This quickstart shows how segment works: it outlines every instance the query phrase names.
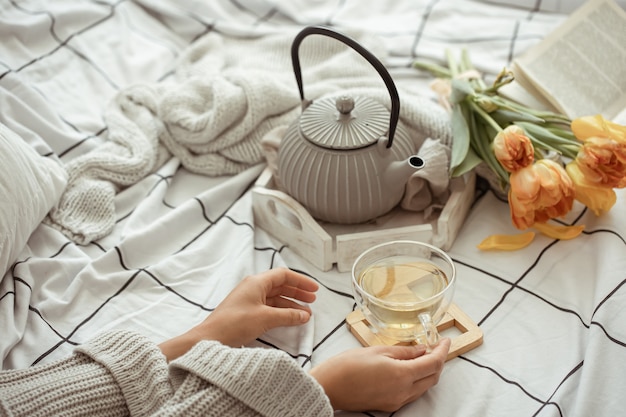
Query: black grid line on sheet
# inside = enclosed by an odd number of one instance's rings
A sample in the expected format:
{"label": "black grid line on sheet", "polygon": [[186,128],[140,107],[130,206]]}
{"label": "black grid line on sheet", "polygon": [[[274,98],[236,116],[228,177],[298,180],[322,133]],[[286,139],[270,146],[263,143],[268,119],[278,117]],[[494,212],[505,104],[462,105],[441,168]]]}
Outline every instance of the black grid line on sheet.
{"label": "black grid line on sheet", "polygon": [[[61,152],[58,153],[59,158],[63,158],[64,156],[68,154],[75,149],[79,147],[85,142],[98,137],[105,133],[107,130],[106,126],[98,131],[83,138],[81,140],[70,146]],[[78,132],[78,129],[69,122],[65,120],[64,121],[67,125],[72,127],[74,130]]]}
{"label": "black grid line on sheet", "polygon": [[[540,399],[530,392],[520,383],[506,378],[502,375],[495,369],[481,364],[466,357],[462,355],[459,358],[468,362],[477,367],[488,370],[497,376],[501,380],[507,384],[514,386],[519,389],[529,398],[535,401],[540,404],[542,408],[549,404],[555,406],[559,411],[559,415],[563,415],[558,404],[548,401],[550,400],[545,401]],[[577,369],[580,367],[578,365]]]}
{"label": "black grid line on sheet", "polygon": [[[506,283],[511,286],[502,295],[500,299],[482,318],[478,320],[478,325],[482,327],[492,314],[500,308],[509,294],[516,290],[521,291],[535,298],[540,300],[554,309],[574,316],[580,321],[581,325],[588,329],[592,326],[596,326],[600,328],[608,340],[617,345],[622,347],[626,347],[626,340],[620,340],[612,336],[603,326],[600,322],[596,322],[593,318],[601,307],[606,302],[626,284],[626,278],[618,283],[595,307],[591,316],[589,323],[586,323],[581,314],[573,309],[560,306],[533,291],[520,285],[524,279],[537,265],[548,250],[557,244],[560,240],[554,240],[541,251],[529,269],[523,272],[520,278],[513,282],[455,259],[455,263],[461,264],[477,270],[493,279]],[[563,379],[558,385],[548,400],[542,401],[536,395],[532,394],[525,388],[521,382],[512,380],[505,377],[498,371],[491,367],[471,359],[464,355],[459,357],[471,363],[476,366],[487,369],[492,372],[505,382],[516,386],[522,390],[526,395],[542,404],[534,415],[536,415],[547,406],[553,406],[557,408],[560,416],[564,414],[558,402],[551,400],[561,387],[565,381],[577,372],[582,370],[585,361],[582,361],[573,368]],[[596,230],[585,234],[605,233],[613,235],[614,234],[620,239],[624,247],[626,247],[626,243],[623,236],[609,230]]]}
{"label": "black grid line on sheet", "polygon": [[[111,18],[115,12],[115,5],[110,6],[110,11],[108,15],[80,30],[72,34],[63,40],[58,37],[54,29],[56,21],[54,15],[47,10],[39,11],[31,11],[22,7],[14,1],[10,1],[12,6],[28,14],[38,15],[39,14],[44,14],[50,18],[51,22],[49,31],[53,38],[58,42],[58,46],[46,54],[36,57],[15,70],[17,72],[21,71],[33,64],[55,53],[59,48],[66,48],[73,52],[77,56],[89,64],[93,66],[96,71],[102,75],[103,79],[113,87],[118,88],[114,82],[108,76],[103,70],[90,60],[82,53],[71,46],[69,43],[74,37],[86,32]],[[128,0],[121,0],[118,3]]]}
{"label": "black grid line on sheet", "polygon": [[415,34],[414,40],[411,49],[410,55],[414,58],[418,56],[417,51],[424,32],[424,29],[427,23],[433,8],[439,0],[431,0],[427,5],[424,10],[421,14],[421,18],[419,24],[419,26]]}
{"label": "black grid line on sheet", "polygon": [[[109,288],[111,294],[80,317],[74,317],[73,328],[68,332],[59,331],[54,321],[48,319],[38,304],[28,304],[29,320],[39,320],[56,335],[59,341],[43,348],[33,359],[32,364],[37,364],[65,344],[78,345],[76,334],[101,312],[109,307],[109,303],[129,290],[132,284],[140,280],[151,280],[160,290],[174,295],[180,302],[208,313],[214,309],[185,295],[160,275],[152,271],[153,264],[137,268],[129,266],[122,249],[117,245],[110,247],[101,241],[91,243],[104,254],[115,253],[119,271],[125,273],[123,282]],[[569,306],[563,306],[539,293],[531,284],[525,286],[529,274],[535,270],[546,254],[559,245],[557,240],[546,245],[526,270],[514,281],[490,272],[486,269],[464,261],[454,260],[479,274],[503,285],[506,289],[485,315],[478,320],[480,325],[488,324],[493,315],[501,310],[513,293],[522,293],[553,310],[575,317],[585,329],[596,327],[615,345],[626,348],[626,342],[613,334],[612,330],[595,317],[599,310],[625,286],[626,276],[607,292],[595,307],[589,320],[584,319],[584,314]],[[117,10],[131,2],[124,0],[109,4],[94,1],[90,3],[111,10],[108,15],[80,30],[62,38],[56,33],[58,21],[53,13],[47,10],[29,11],[13,0],[10,5],[26,14],[43,15],[50,17],[49,33],[57,43],[56,47],[15,67],[5,62],[1,64],[8,69],[0,75],[0,83],[9,73],[19,73],[29,83],[26,70],[45,61],[63,48],[71,51],[74,58],[87,64],[101,76],[100,81],[117,90],[123,89],[106,70],[70,44],[73,39],[90,31],[112,18]],[[511,33],[501,34],[496,37],[476,36],[442,38],[428,33],[429,20],[436,8],[445,4],[446,0],[430,0],[415,3],[422,20],[415,22],[412,41],[406,57],[413,58],[421,55],[424,40],[436,40],[450,44],[473,43],[479,44],[488,41],[508,41],[507,64],[515,57],[519,40],[528,40],[531,35],[520,33],[521,21],[516,21]],[[565,415],[558,394],[566,381],[583,370],[585,363],[581,361],[563,375],[551,392],[540,395],[523,381],[517,380],[503,369],[484,363],[470,352],[459,358],[477,368],[484,369],[495,375],[504,384],[514,386],[538,406],[535,416],[548,408],[554,408],[559,415]],[[249,186],[239,195],[235,196],[218,216],[210,215],[208,202],[199,197],[193,197],[201,212],[200,219],[194,226],[194,234],[173,253],[179,254],[188,251],[200,237],[208,233],[219,224],[228,223],[233,230],[255,233],[255,226],[234,212],[236,203],[251,192]],[[252,17],[254,26],[280,19],[291,19],[278,7],[269,7],[265,13],[257,14],[258,1],[250,4],[245,0],[225,0],[248,17]],[[11,302],[23,288],[32,292],[34,283],[21,274],[34,259],[28,258],[17,262],[12,267],[13,289],[0,294],[0,303]],[[331,341],[333,336],[345,330],[345,320],[339,317],[327,333],[316,336],[312,352],[286,352],[295,359],[303,359],[303,366],[312,361],[317,351]],[[81,140],[66,147],[58,156],[64,157],[80,151],[81,145],[106,134],[107,128],[102,126],[91,133],[60,114],[60,118],[73,130],[84,135]],[[198,12],[187,10],[181,4],[177,17],[200,23],[204,29],[187,39],[189,44],[215,29],[220,22]],[[298,262],[287,266],[316,280],[330,295],[351,300],[352,295],[327,283]],[[278,244],[252,247],[255,252],[269,255],[269,265],[274,267],[285,246]],[[340,11],[356,0],[339,0],[326,14],[325,24],[332,24]],[[170,175],[155,173],[153,185],[148,192],[150,196],[161,184],[170,187],[177,173]],[[598,235],[614,235],[626,248],[626,234],[606,229],[584,231],[585,236]],[[62,258],[74,245],[66,240],[49,255],[48,259]],[[528,20],[540,9],[541,0],[537,0],[529,9]],[[285,349],[261,337],[257,341],[272,349]],[[172,211],[179,209],[180,205],[167,202],[164,196],[160,203]],[[131,210],[115,221],[120,227],[135,211]],[[173,73],[169,70],[162,72],[156,82],[170,77]],[[485,188],[473,204],[488,195]],[[45,99],[49,99],[46,93],[32,86]],[[584,215],[583,211],[574,224]],[[373,413],[360,413],[369,416]],[[292,25],[301,25],[294,21]]]}
{"label": "black grid line on sheet", "polygon": [[248,13],[255,18],[255,26],[265,21],[269,20],[279,12],[276,7],[271,7],[263,12],[263,14],[259,15],[255,11],[250,9],[247,5],[239,1],[235,0],[229,0],[234,5],[240,10]]}
{"label": "black grid line on sheet", "polygon": [[[584,327],[590,328],[590,324],[586,323],[581,315],[573,309],[562,307],[540,295],[535,293],[531,290],[524,287],[519,283],[523,280],[523,277],[514,282],[512,282],[482,269],[475,267],[457,259],[453,259],[456,264],[464,265],[477,271],[493,279],[495,279],[511,287],[505,292],[497,303],[489,311],[486,315],[482,317],[478,323],[479,326],[483,324],[491,315],[505,300],[506,296],[515,290],[518,290],[527,293],[528,295],[538,299],[554,308],[563,312],[574,315]],[[613,292],[617,290],[621,284],[613,291]]]}
{"label": "black grid line on sheet", "polygon": [[[36,307],[29,305],[29,310],[33,312],[61,339],[55,344],[35,359],[32,365],[37,364],[65,343],[77,346],[79,343],[72,340],[72,336],[83,326],[91,320],[111,301],[127,290],[130,285],[137,277],[146,275],[157,284],[157,286],[175,295],[188,304],[210,313],[216,307],[207,307],[181,294],[149,270],[150,266],[137,269],[129,267],[124,260],[124,255],[119,247],[115,246],[111,249],[116,252],[119,265],[121,269],[133,273],[116,292],[107,298],[84,319],[66,335],[55,329],[45,318]],[[253,226],[249,223],[244,221],[239,221],[228,213],[241,196],[233,200],[226,210],[213,221],[209,216],[204,202],[198,198],[194,198],[200,207],[206,226],[199,224],[197,235],[184,245],[178,252],[182,252],[196,241],[200,236],[208,231],[223,219],[227,220],[236,227],[242,227],[254,230]],[[32,289],[28,283],[15,274],[17,267],[27,262],[29,259],[13,264],[13,278],[15,282],[19,282]],[[272,257],[279,253],[283,248],[261,247],[255,247],[254,251],[272,251]],[[65,248],[72,244],[67,241],[51,258],[55,257]],[[291,355],[295,358],[302,357],[309,359],[308,355],[303,354]],[[7,295],[3,293],[0,297],[0,301]],[[260,339],[259,339],[263,344],[272,345]],[[158,182],[162,182],[165,178],[161,177]],[[249,192],[249,186],[244,192]],[[272,259],[271,266],[275,263]]]}
{"label": "black grid line on sheet", "polygon": [[481,327],[487,319],[491,316],[493,312],[497,310],[500,305],[502,305],[509,294],[518,287],[519,283],[524,280],[524,279],[528,274],[539,262],[546,251],[548,251],[551,246],[555,245],[557,241],[554,241],[548,246],[543,249],[540,254],[535,260],[528,270],[524,271],[521,275],[502,296],[498,301],[489,311],[484,317],[479,320],[477,324]]}

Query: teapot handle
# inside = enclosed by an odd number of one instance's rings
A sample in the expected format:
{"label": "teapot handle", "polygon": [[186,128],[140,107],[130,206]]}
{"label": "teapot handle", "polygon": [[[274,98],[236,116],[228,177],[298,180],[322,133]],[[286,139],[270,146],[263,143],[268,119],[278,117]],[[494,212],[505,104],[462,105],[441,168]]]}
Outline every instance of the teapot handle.
{"label": "teapot handle", "polygon": [[347,36],[326,27],[320,26],[308,26],[296,35],[292,44],[291,53],[293,67],[299,90],[301,101],[305,100],[304,95],[302,79],[301,67],[298,53],[300,44],[305,37],[312,34],[326,35],[340,41],[349,46],[357,52],[369,62],[377,71],[382,78],[388,90],[391,100],[391,112],[389,126],[389,135],[386,147],[391,148],[399,118],[400,102],[398,92],[394,82],[384,65],[369,51],[358,43],[353,39]]}

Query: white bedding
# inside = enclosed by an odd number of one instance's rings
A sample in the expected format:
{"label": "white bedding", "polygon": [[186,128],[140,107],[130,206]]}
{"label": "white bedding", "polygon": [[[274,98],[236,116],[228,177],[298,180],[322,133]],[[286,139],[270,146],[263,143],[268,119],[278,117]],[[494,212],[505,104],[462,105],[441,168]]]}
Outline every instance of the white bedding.
{"label": "white bedding", "polygon": [[[381,48],[381,57],[400,86],[434,100],[428,84],[432,78],[407,67],[414,58],[442,60],[445,48],[467,48],[477,67],[490,77],[553,30],[577,2],[435,0],[343,1],[214,0],[28,1],[0,1],[0,120],[46,158],[68,163],[102,147],[108,141],[109,127],[105,115],[115,96],[137,85],[176,85],[181,56],[208,36],[250,43],[253,38],[270,34],[288,37],[305,25],[326,24],[348,32],[366,31]],[[113,328],[137,329],[158,342],[182,332],[206,316],[244,275],[284,265],[315,278],[321,285],[311,322],[299,328],[277,329],[261,337],[254,345],[285,350],[305,368],[347,348],[361,346],[344,324],[346,315],[354,309],[349,272],[321,271],[254,224],[251,188],[266,164],[253,163],[227,175],[209,176],[189,171],[177,156],[171,158],[128,186],[115,190],[113,231],[90,243],[78,245],[46,222],[38,225],[0,283],[0,350],[3,369],[22,368],[66,356],[77,345],[101,331]],[[475,246],[490,233],[514,233],[506,203],[482,187],[450,253],[459,270],[454,302],[480,325],[485,337],[483,345],[448,362],[437,387],[393,415],[492,416],[623,416],[626,386],[626,326],[624,320],[626,296],[626,192],[618,191],[618,202],[608,214],[598,218],[578,204],[563,222],[567,224],[585,224],[585,232],[575,240],[559,241],[539,236],[528,248],[515,252],[480,252]],[[242,57],[242,70],[254,70],[255,62]],[[208,66],[215,62],[212,56],[204,57]],[[297,86],[293,82],[293,96],[297,100]]]}

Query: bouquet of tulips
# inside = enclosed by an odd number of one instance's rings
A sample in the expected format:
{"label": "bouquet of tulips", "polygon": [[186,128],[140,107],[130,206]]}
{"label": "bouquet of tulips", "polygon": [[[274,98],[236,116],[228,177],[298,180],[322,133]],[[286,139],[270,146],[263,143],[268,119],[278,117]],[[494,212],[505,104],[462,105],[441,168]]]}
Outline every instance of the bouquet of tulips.
{"label": "bouquet of tulips", "polygon": [[[587,206],[598,216],[606,212],[616,203],[615,188],[626,188],[626,127],[606,120],[600,115],[582,117],[572,120],[560,114],[532,109],[507,99],[498,93],[499,88],[513,81],[514,75],[504,68],[489,87],[472,65],[465,50],[457,60],[447,51],[448,67],[417,61],[412,66],[431,72],[438,78],[430,85],[439,95],[441,104],[449,110],[454,140],[451,151],[450,172],[452,177],[461,175],[477,167],[486,167],[507,193],[512,223],[519,231],[533,228],[553,238],[566,239],[578,236],[585,226],[559,226],[547,222],[552,219],[563,216],[571,210],[575,199]],[[492,235],[479,244],[480,249],[514,250],[528,245],[536,234],[530,231],[516,235]]]}

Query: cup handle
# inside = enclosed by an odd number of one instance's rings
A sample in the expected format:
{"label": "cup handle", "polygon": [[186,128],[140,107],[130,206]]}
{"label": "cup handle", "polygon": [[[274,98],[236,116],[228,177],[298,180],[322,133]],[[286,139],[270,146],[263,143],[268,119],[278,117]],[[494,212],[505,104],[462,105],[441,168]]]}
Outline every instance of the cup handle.
{"label": "cup handle", "polygon": [[418,341],[426,345],[429,351],[439,342],[439,334],[430,314],[428,313],[421,313],[418,317],[423,327],[424,331],[422,335],[418,337]]}

